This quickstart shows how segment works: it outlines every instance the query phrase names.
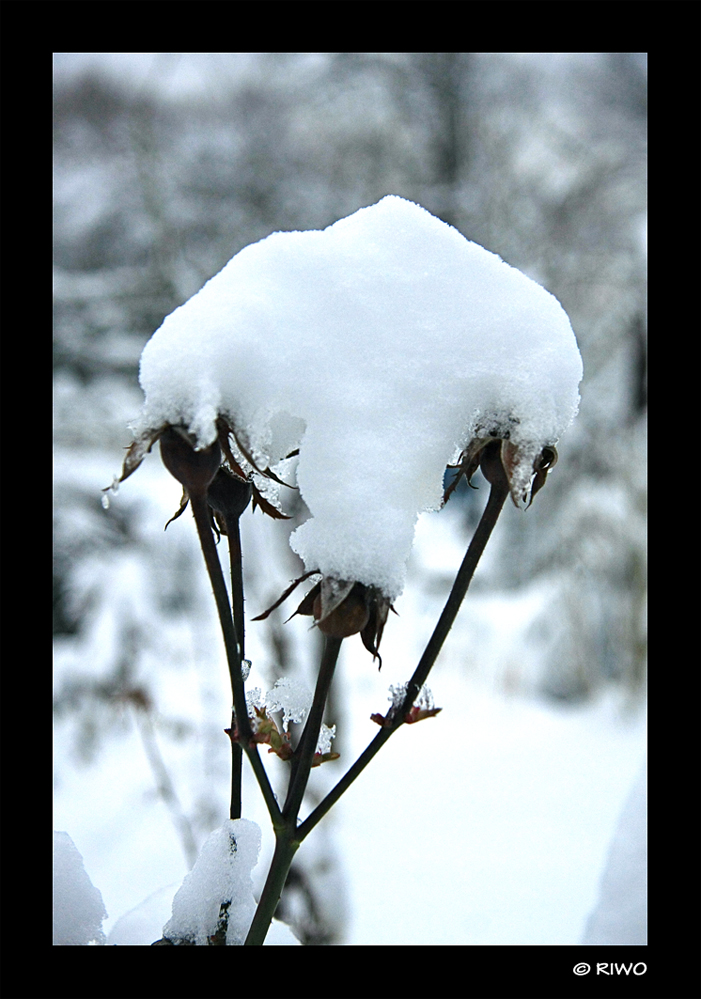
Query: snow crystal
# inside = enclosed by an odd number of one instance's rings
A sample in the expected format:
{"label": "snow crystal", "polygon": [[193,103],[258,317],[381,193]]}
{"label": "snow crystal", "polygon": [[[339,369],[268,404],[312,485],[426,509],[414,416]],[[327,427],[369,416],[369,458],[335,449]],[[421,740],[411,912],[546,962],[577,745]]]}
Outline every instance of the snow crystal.
{"label": "snow crystal", "polygon": [[105,938],[102,928],[102,922],[107,916],[100,891],[94,887],[85,869],[82,857],[67,832],[54,831],[54,862],[53,911],[53,945],[87,945],[93,943],[104,944]]}
{"label": "snow crystal", "polygon": [[283,731],[288,731],[290,721],[297,723],[301,722],[306,718],[312,703],[313,695],[305,685],[289,676],[285,676],[278,679],[271,690],[266,694],[265,703],[268,713],[283,710]]}
{"label": "snow crystal", "polygon": [[246,699],[248,714],[253,717],[255,708],[263,708],[265,704],[261,688],[255,687],[246,691]]}
{"label": "snow crystal", "polygon": [[199,858],[173,899],[172,917],[163,929],[163,936],[172,939],[188,939],[199,945],[207,945],[208,938],[216,933],[222,904],[229,903],[226,945],[242,945],[250,927],[256,908],[251,877],[251,873],[257,862],[261,844],[261,832],[258,824],[246,819],[229,820],[208,837],[203,846]]}
{"label": "snow crystal", "polygon": [[330,752],[332,741],[336,734],[336,725],[329,727],[322,723],[317,745],[316,749],[316,753],[323,755]]}
{"label": "snow crystal", "polygon": [[[408,682],[396,685],[390,685],[388,698],[392,703],[392,709],[399,709],[402,705],[408,689]],[[432,691],[425,685],[423,685],[413,703],[417,707],[421,709],[433,710],[435,706]]]}
{"label": "snow crystal", "polygon": [[544,445],[555,443],[577,414],[582,363],[568,317],[556,299],[536,283],[416,204],[390,195],[321,231],[278,232],[242,250],[190,300],[168,316],[143,350],[139,378],[147,398],[137,432],[146,434],[168,423],[186,424],[202,448],[214,440],[216,416],[223,415],[245,436],[257,460],[272,468],[299,446],[298,485],[312,517],[292,534],[291,544],[309,569],[318,568],[324,575],[374,585],[393,600],[401,591],[418,513],[440,507],[444,468],[475,435],[508,429],[527,466]]}

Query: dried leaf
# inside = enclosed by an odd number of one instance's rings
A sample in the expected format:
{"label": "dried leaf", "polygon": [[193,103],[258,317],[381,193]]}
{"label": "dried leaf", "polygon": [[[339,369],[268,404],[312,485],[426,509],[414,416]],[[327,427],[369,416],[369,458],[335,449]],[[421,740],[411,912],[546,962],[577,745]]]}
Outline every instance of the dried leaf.
{"label": "dried leaf", "polygon": [[331,613],[343,603],[356,585],[354,581],[348,581],[338,580],[332,577],[326,577],[321,581],[320,594],[320,613],[316,620],[319,624],[327,619]]}
{"label": "dried leaf", "polygon": [[252,488],[253,493],[252,500],[252,511],[258,506],[267,515],[274,519],[292,519],[279,510],[263,496],[253,483]]}
{"label": "dried leaf", "polygon": [[170,523],[179,518],[183,513],[187,507],[189,502],[189,498],[186,489],[183,489],[182,495],[179,508],[164,526],[164,531],[166,530]]}
{"label": "dried leaf", "polygon": [[303,599],[297,608],[287,620],[289,621],[293,617],[297,615],[308,616],[313,616],[314,603],[321,590],[321,583],[317,582],[310,590]]}
{"label": "dried leaf", "polygon": [[278,600],[273,603],[265,612],[251,619],[256,621],[266,619],[270,614],[274,610],[283,603],[299,584],[312,575],[319,574],[319,569],[308,571],[300,577],[293,581],[291,585],[285,590]]}
{"label": "dried leaf", "polygon": [[332,761],[340,758],[340,754],[336,752],[323,753],[325,754],[315,753],[312,759],[311,767],[314,768],[326,762]]}
{"label": "dried leaf", "polygon": [[373,656],[373,661],[376,657],[379,661],[378,669],[382,669],[382,659],[379,653],[379,647],[390,608],[396,614],[388,599],[374,589],[371,592],[369,601],[370,609],[368,623],[361,633],[361,639],[365,647]]}
{"label": "dried leaf", "polygon": [[536,473],[531,490],[530,500],[527,507],[530,507],[534,497],[545,484],[548,473],[557,462],[558,458],[557,450],[554,447],[550,446],[544,448],[540,455],[534,462],[534,469]]}
{"label": "dried leaf", "polygon": [[374,713],[370,716],[370,720],[376,723],[381,727],[386,727],[388,722],[387,717],[379,713]]}

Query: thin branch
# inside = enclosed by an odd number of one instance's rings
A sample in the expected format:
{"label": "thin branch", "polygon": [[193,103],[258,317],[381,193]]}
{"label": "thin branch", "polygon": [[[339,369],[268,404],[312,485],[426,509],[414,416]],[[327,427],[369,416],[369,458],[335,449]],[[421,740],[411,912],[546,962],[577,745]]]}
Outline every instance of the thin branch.
{"label": "thin branch", "polygon": [[156,782],[158,792],[170,810],[174,823],[178,831],[189,869],[194,866],[198,856],[198,849],[192,826],[183,809],[159,748],[152,720],[148,711],[135,707],[136,718],[143,745]]}
{"label": "thin branch", "polygon": [[312,760],[317,746],[325,706],[343,638],[326,637],[313,702],[302,735],[291,762],[291,773],[287,797],[282,810],[283,819],[296,822],[310,773]]}
{"label": "thin branch", "polygon": [[265,939],[285,885],[294,856],[299,846],[300,840],[289,830],[276,830],[276,846],[267,879],[244,945],[262,945]]}
{"label": "thin branch", "polygon": [[491,486],[489,499],[462,563],[442,613],[417,667],[408,684],[406,696],[398,708],[391,709],[383,727],[352,766],[307,818],[297,829],[297,838],[302,841],[343,794],[397,729],[405,722],[405,718],[427,678],[438,656],[467,592],[478,563],[509,493],[508,483],[500,481]]}
{"label": "thin branch", "polygon": [[249,758],[275,828],[281,825],[281,813],[266,771],[258,752],[257,747],[252,741],[252,732],[245,699],[244,683],[241,671],[241,657],[225,584],[214,540],[207,503],[203,495],[191,495],[191,504],[205,561],[212,586],[223,636],[230,675],[239,742]]}
{"label": "thin branch", "polygon": [[[232,518],[226,517],[226,523],[229,548],[233,619],[241,660],[245,659],[245,640],[244,601],[241,542],[238,517]],[[231,779],[230,820],[240,819],[242,812],[242,764],[243,752],[240,744],[231,739]],[[232,731],[236,719],[232,716]]]}
{"label": "thin branch", "polygon": [[297,817],[306,788],[317,743],[325,706],[342,642],[340,638],[327,637],[322,657],[313,701],[302,736],[292,759],[287,798],[282,813],[284,825],[276,828],[276,847],[263,891],[245,943],[249,945],[258,945],[263,943],[283,891],[292,862],[301,840],[297,833]]}

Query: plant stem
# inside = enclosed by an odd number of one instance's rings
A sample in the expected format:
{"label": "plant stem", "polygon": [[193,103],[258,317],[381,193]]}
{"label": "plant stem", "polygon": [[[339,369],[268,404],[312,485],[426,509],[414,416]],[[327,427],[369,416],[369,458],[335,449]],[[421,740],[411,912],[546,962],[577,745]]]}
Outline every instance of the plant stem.
{"label": "plant stem", "polygon": [[282,817],[287,821],[296,821],[307,784],[323,718],[323,713],[343,638],[326,637],[313,701],[302,736],[291,761],[291,773],[287,797],[282,810]]}
{"label": "plant stem", "polygon": [[241,659],[245,659],[244,594],[243,586],[242,555],[239,522],[238,518],[226,517],[226,524],[229,547],[231,580],[232,584],[232,604],[234,625],[238,641]]}
{"label": "plant stem", "polygon": [[283,891],[294,856],[301,842],[297,829],[297,818],[306,788],[317,743],[325,706],[342,642],[340,638],[326,637],[313,701],[302,736],[291,761],[291,771],[286,802],[282,810],[282,822],[275,830],[277,844],[260,901],[245,943],[249,945],[258,945],[263,943]]}
{"label": "plant stem", "polygon": [[483,553],[509,493],[508,482],[504,481],[491,485],[488,501],[459,570],[452,588],[438,622],[413,675],[408,683],[406,696],[392,723],[393,730],[403,723],[405,715],[409,711],[435,662],[458,613]]}
{"label": "plant stem", "polygon": [[276,830],[276,846],[266,882],[244,945],[262,945],[265,939],[284,888],[293,859],[300,842],[289,825],[284,829]]}
{"label": "plant stem", "polygon": [[[239,525],[239,518],[225,517],[229,548],[232,600],[233,621],[239,648],[239,654],[242,661],[245,657],[245,633],[242,558],[242,554]],[[242,812],[242,760],[243,754],[241,745],[231,739],[231,784],[230,819],[240,819]],[[235,719],[232,712],[232,732],[235,723]]]}
{"label": "plant stem", "polygon": [[246,705],[239,644],[234,627],[228,596],[214,540],[206,498],[202,495],[191,495],[190,500],[205,561],[213,590],[223,636],[231,682],[236,725],[240,746],[246,753],[253,769],[275,828],[281,825],[281,814],[266,771],[258,753],[257,747],[252,741],[252,731]]}
{"label": "plant stem", "polygon": [[463,601],[479,561],[509,493],[508,485],[500,482],[491,486],[489,498],[477,528],[468,548],[438,622],[413,675],[408,683],[406,696],[399,707],[390,711],[383,727],[352,766],[307,818],[297,829],[297,836],[300,842],[305,838],[348,788],[397,729],[405,722],[405,718],[435,662]]}
{"label": "plant stem", "polygon": [[229,600],[215,544],[206,500],[203,496],[191,495],[190,500],[204,557],[213,591],[223,636],[239,732],[241,736],[250,739],[251,730],[245,703],[245,696],[241,668],[241,658],[238,639],[234,627]]}

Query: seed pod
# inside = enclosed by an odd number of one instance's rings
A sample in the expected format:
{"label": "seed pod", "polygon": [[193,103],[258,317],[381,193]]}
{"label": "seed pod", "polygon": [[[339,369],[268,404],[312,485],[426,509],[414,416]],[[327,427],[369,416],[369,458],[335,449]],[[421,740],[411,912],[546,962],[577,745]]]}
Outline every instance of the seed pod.
{"label": "seed pod", "polygon": [[366,588],[357,582],[345,599],[329,613],[322,618],[322,605],[321,594],[317,595],[313,604],[313,613],[320,631],[329,637],[346,638],[363,631],[369,621],[369,610],[366,598]]}
{"label": "seed pod", "polygon": [[184,486],[190,496],[204,495],[215,476],[221,462],[221,449],[216,441],[208,447],[198,451],[193,448],[184,429],[179,427],[168,427],[161,436],[160,441],[161,458],[168,471]]}
{"label": "seed pod", "polygon": [[238,519],[245,510],[250,501],[252,493],[251,483],[229,472],[222,466],[218,470],[208,489],[207,498],[210,507],[221,517],[226,521],[232,521]]}
{"label": "seed pod", "polygon": [[493,440],[482,450],[480,458],[480,466],[481,470],[488,482],[492,485],[498,485],[502,486],[508,490],[510,488],[509,481],[502,459],[503,446],[512,447],[509,442],[496,439]]}

